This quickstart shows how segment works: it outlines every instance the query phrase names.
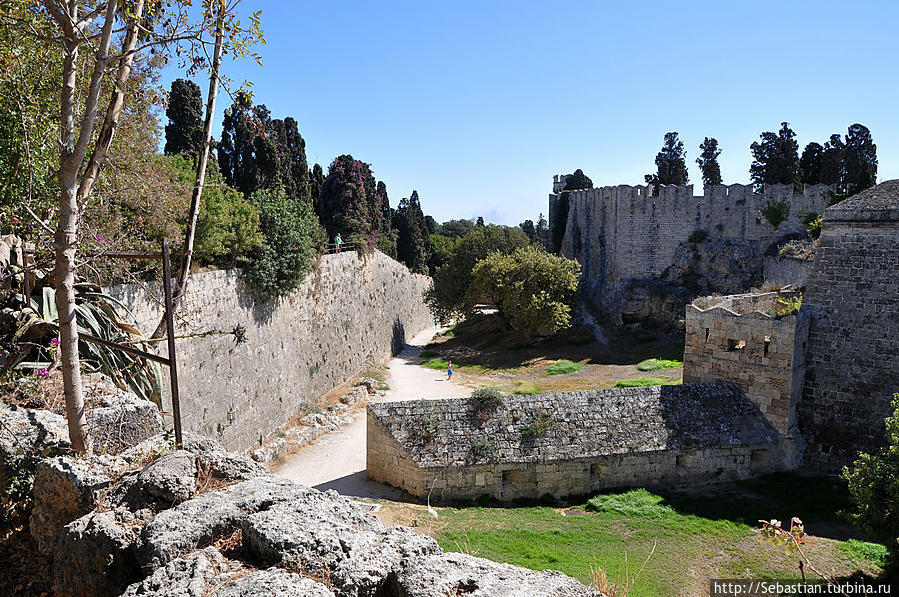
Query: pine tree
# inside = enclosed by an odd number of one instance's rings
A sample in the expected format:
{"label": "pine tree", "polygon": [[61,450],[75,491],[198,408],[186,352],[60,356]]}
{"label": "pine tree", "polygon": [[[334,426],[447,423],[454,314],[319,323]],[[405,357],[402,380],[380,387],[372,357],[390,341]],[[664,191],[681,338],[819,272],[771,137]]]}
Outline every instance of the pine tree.
{"label": "pine tree", "polygon": [[798,144],[795,139],[795,133],[789,126],[789,122],[782,122],[782,127],[778,133],[764,132],[760,134],[761,142],[753,142],[750,148],[754,159],[750,167],[750,173],[757,192],[761,192],[764,185],[775,184],[792,184],[795,192],[801,192],[802,188],[799,165]]}
{"label": "pine tree", "polygon": [[677,132],[667,132],[664,137],[664,144],[654,160],[658,171],[654,174],[648,174],[644,176],[646,183],[654,186],[653,195],[658,195],[660,185],[686,185],[689,179],[686,163],[686,155],[683,142],[679,140]]}
{"label": "pine tree", "polygon": [[577,169],[571,174],[567,175],[564,190],[569,190],[588,189],[593,188],[593,182],[581,169]]}
{"label": "pine tree", "polygon": [[824,147],[815,141],[807,144],[802,153],[799,164],[800,166],[801,180],[803,184],[813,185],[821,183],[821,176],[822,162],[824,154]]}
{"label": "pine tree", "polygon": [[706,137],[699,147],[701,151],[700,157],[696,161],[702,172],[703,187],[721,184],[722,180],[718,160],[721,151],[718,147],[718,141],[714,138]]}
{"label": "pine tree", "polygon": [[411,271],[419,273],[427,273],[428,252],[429,244],[427,227],[417,191],[413,190],[412,194],[409,199],[403,198],[400,203],[394,215],[394,226],[398,232],[397,245],[397,256]]}
{"label": "pine tree", "polygon": [[201,91],[198,85],[192,81],[179,78],[172,82],[166,114],[170,122],[165,128],[166,143],[164,149],[165,155],[172,155],[187,151],[193,153],[199,152],[203,144],[203,108]]}
{"label": "pine tree", "polygon": [[850,126],[846,135],[845,152],[845,183],[847,195],[851,196],[876,184],[878,162],[876,154],[876,146],[873,141],[870,131],[867,127],[857,123]]}
{"label": "pine tree", "polygon": [[528,219],[518,225],[522,230],[528,237],[531,242],[535,242],[537,240],[537,236],[535,226],[532,220]]}

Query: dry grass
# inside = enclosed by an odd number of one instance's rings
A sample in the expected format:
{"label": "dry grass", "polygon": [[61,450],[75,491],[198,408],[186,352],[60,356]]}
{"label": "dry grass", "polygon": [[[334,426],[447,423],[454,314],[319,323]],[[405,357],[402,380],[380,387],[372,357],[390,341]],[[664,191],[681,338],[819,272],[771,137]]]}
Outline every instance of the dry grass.
{"label": "dry grass", "polygon": [[197,466],[196,487],[195,494],[191,497],[196,497],[208,491],[223,489],[236,483],[236,481],[226,480],[216,476],[213,472],[210,464],[198,460]]}

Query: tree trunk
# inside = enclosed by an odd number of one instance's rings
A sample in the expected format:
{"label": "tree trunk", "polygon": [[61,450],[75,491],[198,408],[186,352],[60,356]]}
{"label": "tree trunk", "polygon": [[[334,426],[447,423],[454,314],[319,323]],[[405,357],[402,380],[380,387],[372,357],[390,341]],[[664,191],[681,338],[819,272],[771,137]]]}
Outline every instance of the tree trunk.
{"label": "tree trunk", "polygon": [[75,255],[77,239],[78,211],[77,198],[79,161],[75,153],[75,136],[74,132],[76,69],[78,45],[68,41],[63,68],[63,82],[61,98],[61,134],[62,148],[58,175],[61,193],[58,225],[55,235],[55,276],[60,348],[60,361],[62,369],[68,426],[72,448],[77,454],[90,450],[90,440],[84,408],[83,392],[81,383],[74,287],[75,277]]}
{"label": "tree trunk", "polygon": [[[225,7],[222,3],[217,21],[216,40],[206,108],[204,128],[204,143],[199,159],[197,175],[192,195],[188,222],[185,237],[184,253],[174,289],[171,308],[175,309],[186,289],[192,258],[192,254],[195,238],[195,231],[199,214],[211,142],[212,128],[219,83],[219,76],[223,45]],[[152,337],[159,338],[167,331],[166,318],[164,313]]]}

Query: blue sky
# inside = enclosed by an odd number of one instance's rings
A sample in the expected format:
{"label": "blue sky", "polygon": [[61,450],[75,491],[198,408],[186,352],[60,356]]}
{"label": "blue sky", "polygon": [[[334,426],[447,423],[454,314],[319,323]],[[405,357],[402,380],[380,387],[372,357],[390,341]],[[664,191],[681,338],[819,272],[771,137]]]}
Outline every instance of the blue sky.
{"label": "blue sky", "polygon": [[[701,193],[700,174],[695,162],[703,136],[716,136],[723,151],[720,160],[724,183],[748,182],[749,146],[763,130],[778,130],[781,121],[789,121],[801,144],[823,141],[857,121],[869,127],[879,150],[879,180],[899,177],[899,63],[895,27],[899,19],[899,4],[891,1],[615,2],[458,1],[454,2],[244,2],[244,11],[260,10],[267,44],[258,48],[264,63],[225,61],[226,74],[236,81],[251,80],[257,103],[265,103],[275,117],[294,116],[307,143],[308,160],[326,165],[345,152],[371,164],[377,178],[386,182],[393,205],[417,188],[425,211],[439,220],[483,216],[489,221],[511,225],[545,212],[553,175],[582,168],[598,185],[643,183],[666,131],[678,131],[686,146],[691,181]],[[221,95],[215,122],[219,125],[230,98]],[[181,74],[171,67],[163,76],[164,86]]]}

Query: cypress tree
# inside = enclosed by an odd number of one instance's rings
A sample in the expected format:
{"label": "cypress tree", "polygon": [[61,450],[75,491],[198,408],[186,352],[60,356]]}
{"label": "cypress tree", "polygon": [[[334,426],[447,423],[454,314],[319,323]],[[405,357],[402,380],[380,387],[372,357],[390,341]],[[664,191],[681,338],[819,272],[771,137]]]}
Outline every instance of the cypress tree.
{"label": "cypress tree", "polygon": [[165,128],[166,141],[164,151],[167,156],[184,152],[199,152],[203,143],[203,114],[202,95],[199,86],[192,81],[178,78],[172,83],[166,112],[169,122]]}
{"label": "cypress tree", "polygon": [[702,178],[704,187],[721,184],[722,180],[718,160],[721,151],[718,147],[718,141],[714,138],[705,137],[703,142],[699,147],[701,151],[700,157],[696,161],[702,172]]}

